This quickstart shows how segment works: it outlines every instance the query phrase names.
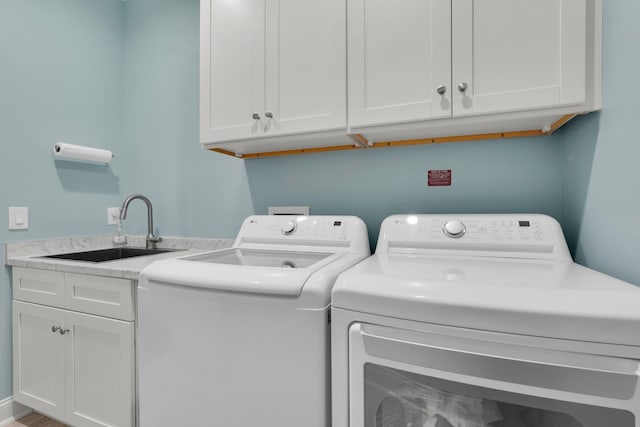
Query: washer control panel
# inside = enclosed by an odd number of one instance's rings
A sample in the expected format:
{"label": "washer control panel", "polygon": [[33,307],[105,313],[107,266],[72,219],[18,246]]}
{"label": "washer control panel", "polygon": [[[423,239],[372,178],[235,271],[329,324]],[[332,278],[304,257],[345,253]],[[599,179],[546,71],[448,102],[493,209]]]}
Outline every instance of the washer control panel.
{"label": "washer control panel", "polygon": [[333,240],[348,240],[348,227],[347,221],[336,219],[325,219],[305,217],[298,217],[293,219],[282,217],[275,217],[278,219],[273,220],[269,218],[265,219],[256,219],[252,225],[258,225],[251,230],[264,237],[277,237],[289,240],[294,239]]}
{"label": "washer control panel", "polygon": [[562,230],[556,220],[546,215],[534,214],[463,214],[441,215],[422,214],[420,215],[396,215],[386,218],[382,225],[376,252],[398,250],[457,251],[478,252],[485,251],[493,253],[516,253],[529,252],[535,254],[550,254],[560,251],[563,257],[569,256]]}
{"label": "washer control panel", "polygon": [[329,216],[255,215],[247,218],[243,223],[236,240],[236,245],[249,242],[263,244],[282,244],[305,245],[338,246],[346,248],[355,246],[369,249],[368,236],[366,226],[362,220],[354,216]]}

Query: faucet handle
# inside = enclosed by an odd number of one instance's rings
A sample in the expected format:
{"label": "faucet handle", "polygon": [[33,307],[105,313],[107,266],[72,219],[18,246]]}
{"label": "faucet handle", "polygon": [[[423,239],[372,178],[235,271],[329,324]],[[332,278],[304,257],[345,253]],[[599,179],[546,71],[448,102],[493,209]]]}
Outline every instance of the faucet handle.
{"label": "faucet handle", "polygon": [[151,235],[146,237],[146,248],[149,249],[156,249],[156,244],[162,242],[164,238],[157,236]]}

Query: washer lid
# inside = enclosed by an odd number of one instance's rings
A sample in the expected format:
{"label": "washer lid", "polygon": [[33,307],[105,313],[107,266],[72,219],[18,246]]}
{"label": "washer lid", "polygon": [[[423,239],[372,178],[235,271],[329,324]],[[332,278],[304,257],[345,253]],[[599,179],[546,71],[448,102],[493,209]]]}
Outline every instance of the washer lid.
{"label": "washer lid", "polygon": [[312,252],[256,249],[233,248],[200,255],[182,258],[183,260],[216,264],[237,265],[263,267],[278,267],[295,269],[300,268],[307,268],[320,261],[334,254],[325,252]]}
{"label": "washer lid", "polygon": [[443,257],[400,254],[376,254],[339,276],[332,294],[332,307],[409,320],[490,331],[594,342],[640,346],[640,288],[581,266],[572,262],[539,260],[468,257]]}
{"label": "washer lid", "polygon": [[314,272],[343,257],[346,253],[312,252],[273,250],[261,250],[232,248],[183,258],[155,261],[141,272],[141,278],[170,284],[205,288],[235,292],[292,296],[299,296],[304,285]]}

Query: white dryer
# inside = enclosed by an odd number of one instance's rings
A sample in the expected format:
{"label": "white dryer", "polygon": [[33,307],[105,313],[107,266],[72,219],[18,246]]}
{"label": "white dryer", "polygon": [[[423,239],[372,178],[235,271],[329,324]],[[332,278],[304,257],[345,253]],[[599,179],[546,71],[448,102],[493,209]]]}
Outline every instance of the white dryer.
{"label": "white dryer", "polygon": [[558,223],[548,216],[526,215],[403,215],[388,217],[382,225],[375,255],[339,276],[332,294],[333,427],[569,427],[640,427],[640,288],[573,263]]}
{"label": "white dryer", "polygon": [[139,426],[144,427],[206,426],[263,427],[326,427],[330,425],[330,291],[338,274],[370,255],[366,225],[359,218],[344,216],[251,216],[244,221],[232,248],[181,258],[155,262],[141,273],[138,291],[138,370]]}

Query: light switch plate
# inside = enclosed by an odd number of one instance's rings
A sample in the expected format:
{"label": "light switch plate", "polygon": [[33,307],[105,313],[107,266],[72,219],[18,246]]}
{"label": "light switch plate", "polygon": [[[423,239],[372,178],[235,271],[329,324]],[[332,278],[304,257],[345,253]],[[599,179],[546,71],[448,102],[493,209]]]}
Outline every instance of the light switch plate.
{"label": "light switch plate", "polygon": [[28,207],[9,207],[9,230],[25,230],[29,228],[29,216]]}

